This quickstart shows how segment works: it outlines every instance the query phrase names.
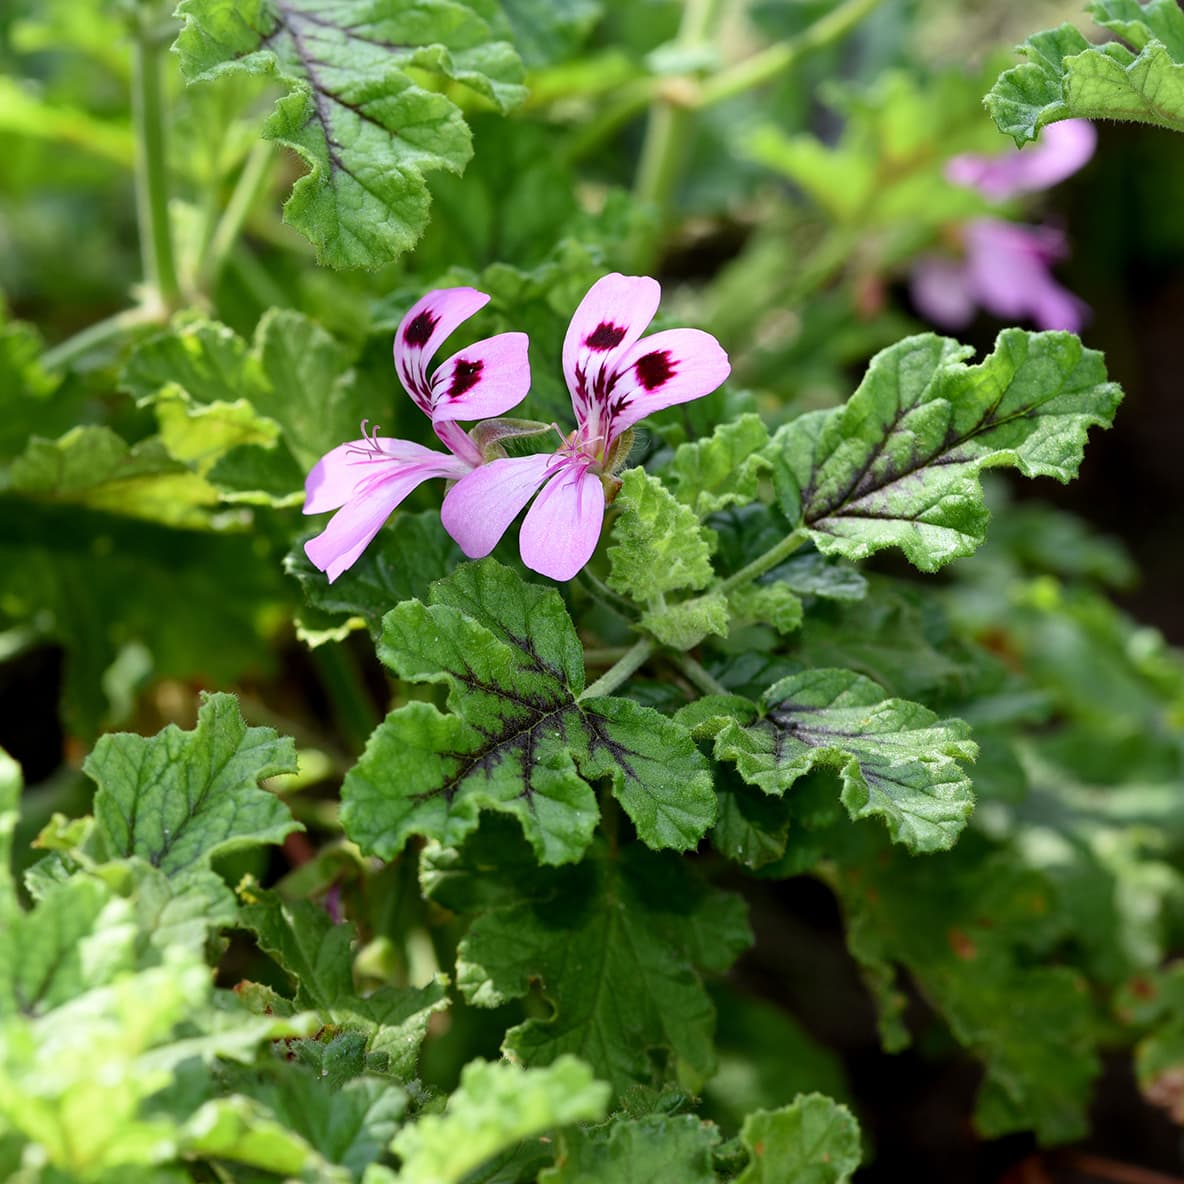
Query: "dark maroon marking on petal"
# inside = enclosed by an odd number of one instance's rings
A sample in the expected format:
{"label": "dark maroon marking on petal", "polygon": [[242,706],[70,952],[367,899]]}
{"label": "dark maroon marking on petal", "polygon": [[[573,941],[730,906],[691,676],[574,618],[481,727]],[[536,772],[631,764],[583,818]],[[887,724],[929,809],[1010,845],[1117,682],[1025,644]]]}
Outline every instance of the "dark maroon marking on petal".
{"label": "dark maroon marking on petal", "polygon": [[425,310],[417,315],[406,328],[404,335],[405,342],[409,345],[421,347],[426,344],[437,322],[436,318],[429,312]]}
{"label": "dark maroon marking on petal", "polygon": [[448,397],[454,399],[464,394],[475,386],[479,382],[483,366],[483,360],[470,361],[465,359],[458,359],[455,365],[453,376],[447,393]]}
{"label": "dark maroon marking on petal", "polygon": [[675,368],[671,361],[669,350],[660,350],[643,356],[635,364],[634,369],[639,380],[648,391],[652,391],[668,382],[675,375]]}
{"label": "dark maroon marking on petal", "polygon": [[585,345],[592,350],[604,352],[611,349],[619,344],[626,334],[626,328],[607,322],[601,322],[597,327],[585,340]]}

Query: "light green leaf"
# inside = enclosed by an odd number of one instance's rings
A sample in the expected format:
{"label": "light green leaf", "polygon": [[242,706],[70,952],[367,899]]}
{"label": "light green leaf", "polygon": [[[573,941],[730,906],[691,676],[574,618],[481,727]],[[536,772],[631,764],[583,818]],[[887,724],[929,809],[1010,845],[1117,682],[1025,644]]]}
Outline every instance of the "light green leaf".
{"label": "light green leaf", "polygon": [[750,1163],[737,1179],[735,1184],[779,1184],[783,1181],[792,1181],[796,1184],[845,1184],[859,1165],[861,1157],[859,1127],[848,1108],[818,1094],[799,1096],[791,1105],[775,1111],[759,1111],[746,1118],[740,1138],[750,1153]]}
{"label": "light green leaf", "polygon": [[959,720],[942,720],[922,705],[887,697],[876,683],[852,672],[822,669],[791,676],[773,685],[762,698],[759,716],[736,714],[735,700],[719,698],[719,714],[711,715],[713,698],[702,699],[683,720],[697,719],[696,735],[713,736],[715,757],[733,763],[745,780],[772,795],[782,795],[811,769],[828,766],[837,769],[842,783],[841,800],[853,819],[882,816],[894,840],[923,853],[952,847],[974,807],[970,782],[957,762],[974,759],[977,752],[966,724]]}
{"label": "light green leaf", "polygon": [[984,467],[1012,466],[1027,476],[1052,476],[1065,483],[1076,474],[1089,426],[1109,426],[1122,392],[1107,380],[1100,353],[1085,349],[1072,334],[1007,329],[1000,334],[994,352],[977,366],[965,365],[970,349],[931,334],[910,337],[875,356],[860,387],[843,408],[801,416],[778,431],[770,447],[781,506],[796,528],[805,531],[822,552],[858,560],[895,545],[920,569],[932,572],[955,557],[971,553],[983,540],[988,517],[978,476]]}
{"label": "light green leaf", "polygon": [[349,836],[366,850],[390,859],[414,833],[455,845],[476,826],[480,809],[493,809],[516,817],[541,862],[556,864],[578,859],[588,844],[599,814],[592,782],[609,777],[615,794],[648,846],[684,849],[696,845],[714,818],[715,801],[706,765],[687,732],[659,713],[624,698],[579,698],[584,686],[582,647],[557,592],[527,583],[491,559],[462,567],[430,588],[429,604],[407,601],[386,615],[380,657],[397,675],[411,682],[443,682],[448,688],[449,715],[424,702],[413,702],[392,712],[372,736],[364,754],[344,782],[342,822]]}
{"label": "light green leaf", "polygon": [[719,1141],[719,1131],[691,1115],[672,1117],[654,1115],[635,1121],[617,1119],[607,1125],[586,1130],[575,1129],[564,1133],[558,1164],[539,1175],[539,1184],[644,1184],[665,1179],[685,1184],[715,1184],[717,1178],[712,1166],[711,1151]]}
{"label": "light green leaf", "polygon": [[730,628],[729,598],[720,592],[709,592],[691,599],[648,610],[640,618],[639,624],[662,644],[684,651],[692,648],[709,635],[726,636]]}
{"label": "light green leaf", "polygon": [[694,512],[679,503],[660,481],[638,467],[622,474],[622,485],[615,503],[622,511],[613,528],[612,543],[608,551],[611,567],[608,583],[614,589],[643,604],[658,596],[677,591],[702,589],[709,583],[713,574],[711,565],[712,541],[700,525]]}
{"label": "light green leaf", "polygon": [[335,924],[323,909],[308,901],[287,901],[252,884],[239,889],[245,902],[240,911],[242,923],[256,933],[261,948],[275,959],[296,981],[293,1007],[316,1010],[326,1024],[339,1031],[360,1033],[364,1038],[367,1070],[406,1081],[415,1076],[418,1055],[432,1013],[448,1007],[442,978],[422,989],[383,987],[362,998],[355,989],[352,970],[356,932],[351,924]]}
{"label": "light green leaf", "polygon": [[130,515],[175,526],[200,526],[208,523],[207,509],[219,501],[217,491],[200,477],[170,455],[160,439],[152,438],[131,446],[107,427],[79,426],[55,441],[34,437],[9,468],[8,485],[13,491],[35,499],[79,505]]}
{"label": "light green leaf", "polygon": [[768,443],[768,431],[760,416],[750,413],[717,427],[710,438],[680,445],[667,470],[673,481],[675,495],[702,517],[731,505],[748,503],[755,500],[760,479],[772,466],[762,451]]}
{"label": "light green leaf", "polygon": [[426,1115],[399,1131],[391,1145],[402,1161],[398,1184],[457,1184],[490,1157],[522,1140],[574,1122],[595,1121],[604,1117],[610,1093],[609,1086],[594,1079],[591,1070],[574,1057],[562,1056],[547,1068],[525,1069],[507,1062],[489,1063],[474,1060],[463,1070],[459,1089],[451,1095],[443,1115]]}
{"label": "light green leaf", "polygon": [[457,982],[470,1003],[492,1007],[525,995],[537,983],[555,1010],[546,1018],[531,1018],[508,1032],[503,1048],[527,1064],[546,1064],[565,1052],[580,1056],[620,1094],[634,1083],[668,1079],[676,1074],[672,1058],[702,1081],[714,1068],[714,1009],[693,968],[723,972],[750,941],[743,904],[737,897],[705,887],[675,858],[652,856],[635,846],[623,852],[617,862],[590,860],[556,883],[558,900],[516,904],[490,912],[475,921],[458,951]]}
{"label": "light green leaf", "polygon": [[1115,41],[1094,47],[1071,24],[1036,34],[1016,49],[1028,60],[1001,75],[984,101],[999,130],[1013,137],[1018,146],[1035,139],[1042,126],[1068,118],[1117,119],[1150,124],[1184,132],[1184,16],[1175,0],[1153,0],[1145,6],[1136,0],[1097,0],[1088,7],[1095,20],[1133,45],[1136,53]]}
{"label": "light green leaf", "polygon": [[524,97],[520,62],[509,44],[493,40],[488,26],[469,5],[445,0],[429,5],[407,5],[396,0],[348,0],[328,10],[310,0],[183,0],[178,11],[186,22],[175,45],[188,82],[213,79],[237,71],[274,76],[291,86],[263,127],[263,135],[293,148],[310,168],[285,206],[285,219],[312,240],[321,263],[342,267],[374,267],[398,257],[415,243],[427,219],[429,197],[424,174],[436,170],[460,173],[471,155],[470,132],[457,105],[446,95],[416,84],[424,74],[440,85],[456,84],[505,111]]}
{"label": "light green leaf", "polygon": [[762,623],[770,625],[783,635],[797,631],[803,620],[803,606],[801,600],[782,581],[743,585],[733,590],[728,597],[733,616],[741,623]]}
{"label": "light green leaf", "polygon": [[279,738],[271,728],[245,726],[233,695],[204,695],[195,731],[185,733],[172,724],[151,739],[127,733],[102,736],[82,768],[98,785],[94,806],[99,842],[110,855],[139,855],[172,877],[205,867],[215,856],[245,847],[280,842],[289,833],[302,829],[281,800],[258,787],[264,778],[297,771],[293,741]]}

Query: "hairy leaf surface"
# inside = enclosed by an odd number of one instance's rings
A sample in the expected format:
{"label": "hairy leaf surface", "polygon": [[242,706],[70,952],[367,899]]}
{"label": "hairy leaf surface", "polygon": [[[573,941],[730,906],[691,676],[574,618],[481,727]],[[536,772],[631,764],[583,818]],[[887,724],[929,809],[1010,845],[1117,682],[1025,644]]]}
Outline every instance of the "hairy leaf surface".
{"label": "hairy leaf surface", "polygon": [[735,896],[707,888],[672,857],[651,855],[636,847],[617,862],[590,860],[555,886],[555,897],[499,908],[477,919],[459,948],[457,968],[458,984],[471,1003],[491,1007],[525,995],[536,981],[555,1010],[549,1018],[531,1018],[508,1033],[503,1047],[527,1064],[546,1064],[565,1052],[580,1056],[619,1093],[635,1083],[660,1080],[672,1072],[666,1062],[671,1055],[705,1078],[713,1068],[714,1009],[694,969],[723,972],[750,941],[743,903]]}
{"label": "hairy leaf surface", "polygon": [[750,1163],[737,1179],[735,1184],[775,1184],[790,1180],[804,1184],[845,1184],[859,1165],[861,1158],[859,1126],[847,1108],[820,1094],[801,1095],[790,1105],[775,1111],[759,1111],[746,1117],[740,1138],[750,1153]]}
{"label": "hairy leaf surface", "polygon": [[524,97],[521,65],[511,45],[496,39],[472,5],[446,0],[411,5],[399,0],[341,0],[329,6],[308,0],[183,0],[178,12],[186,21],[176,44],[183,73],[190,82],[208,80],[237,71],[275,76],[291,86],[263,127],[263,136],[295,149],[310,169],[297,183],[285,207],[285,218],[313,242],[320,262],[339,267],[377,267],[411,248],[426,224],[429,202],[425,174],[437,170],[460,173],[471,155],[471,135],[458,106],[446,95],[416,83],[424,73],[440,85],[455,83],[504,111]]}
{"label": "hairy leaf surface", "polygon": [[1069,24],[1034,35],[1016,49],[1028,60],[1002,74],[984,101],[999,130],[1013,137],[1018,146],[1034,139],[1046,124],[1072,118],[1132,120],[1184,132],[1184,13],[1175,0],[1152,0],[1145,5],[1136,0],[1097,0],[1088,7],[1097,22],[1133,46],[1133,50],[1117,42],[1092,46],[1079,31]]}
{"label": "hairy leaf surface", "polygon": [[428,604],[407,600],[385,617],[380,656],[400,677],[413,682],[439,682],[448,686],[448,714],[425,702],[412,702],[391,713],[371,737],[363,757],[344,781],[342,820],[348,834],[365,849],[389,858],[415,833],[455,845],[476,826],[479,810],[490,809],[516,816],[540,861],[557,864],[578,859],[588,844],[599,814],[592,784],[605,777],[644,841],[652,847],[686,849],[698,842],[714,818],[715,802],[707,766],[687,732],[667,718],[627,698],[584,698],[582,647],[557,592],[527,583],[491,559],[464,566],[431,587]]}
{"label": "hairy leaf surface", "polygon": [[719,1131],[691,1115],[672,1117],[654,1115],[638,1120],[616,1120],[609,1124],[588,1130],[572,1129],[563,1135],[559,1163],[539,1175],[539,1184],[638,1184],[665,1179],[676,1180],[681,1184],[714,1184],[717,1178],[712,1166],[711,1151],[719,1142]]}
{"label": "hairy leaf surface", "polygon": [[970,782],[957,762],[973,759],[977,752],[967,725],[959,720],[942,720],[922,705],[885,697],[882,687],[855,672],[823,669],[805,672],[781,680],[764,693],[758,710],[739,697],[706,697],[679,714],[701,736],[713,736],[715,757],[733,763],[745,780],[772,795],[782,795],[813,768],[827,766],[837,769],[842,783],[841,800],[853,819],[882,816],[893,839],[916,851],[944,850],[954,844],[974,806]]}
{"label": "hairy leaf surface", "polygon": [[859,388],[843,408],[803,415],[776,432],[771,447],[780,502],[792,525],[807,532],[821,552],[858,560],[895,545],[920,569],[931,572],[982,544],[988,518],[978,474],[986,467],[1011,466],[1030,477],[1051,475],[1064,483],[1076,474],[1089,427],[1109,426],[1122,392],[1108,381],[1100,353],[1085,349],[1072,334],[1007,329],[999,335],[994,352],[977,366],[965,365],[970,349],[930,333],[909,338],[875,355]]}
{"label": "hairy leaf surface", "polygon": [[184,732],[172,724],[151,739],[131,734],[103,735],[82,768],[98,785],[94,806],[99,842],[111,856],[136,855],[173,876],[207,867],[215,856],[244,847],[277,842],[302,826],[293,820],[285,803],[258,786],[265,777],[297,771],[294,744],[267,727],[246,727],[234,696],[220,693],[204,696],[195,731]]}

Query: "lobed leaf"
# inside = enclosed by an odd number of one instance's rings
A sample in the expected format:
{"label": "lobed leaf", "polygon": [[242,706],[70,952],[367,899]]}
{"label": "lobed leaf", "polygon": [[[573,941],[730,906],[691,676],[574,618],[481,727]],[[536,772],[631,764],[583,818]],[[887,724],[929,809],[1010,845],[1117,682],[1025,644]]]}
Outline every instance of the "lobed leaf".
{"label": "lobed leaf", "polygon": [[710,696],[683,710],[678,718],[694,728],[696,735],[713,737],[715,758],[733,763],[744,779],[770,795],[781,796],[812,768],[836,768],[842,783],[840,799],[853,819],[882,816],[893,840],[922,853],[952,847],[973,808],[972,786],[957,761],[973,759],[977,752],[967,725],[959,720],[942,720],[922,705],[885,697],[881,686],[851,671],[820,669],[789,676],[766,690],[758,709],[739,697]]}
{"label": "lobed leaf", "polygon": [[444,93],[427,89],[415,80],[426,75],[441,85],[456,84],[505,112],[524,97],[521,63],[510,45],[496,39],[473,6],[449,0],[410,5],[398,0],[342,0],[330,6],[307,0],[183,0],[177,12],[186,20],[175,46],[187,81],[203,81],[240,71],[275,76],[293,88],[277,102],[262,135],[296,150],[310,170],[297,182],[285,207],[285,219],[311,239],[320,262],[338,267],[375,267],[394,259],[414,245],[428,219],[429,196],[425,175],[437,169],[460,174],[471,155],[471,134],[456,103]]}
{"label": "lobed leaf", "polygon": [[708,767],[685,730],[659,713],[624,698],[584,697],[583,650],[558,593],[526,582],[491,559],[462,567],[431,586],[428,604],[407,600],[385,616],[380,658],[407,681],[444,683],[448,688],[449,715],[426,702],[412,702],[392,712],[372,736],[363,755],[343,784],[343,826],[363,849],[391,858],[414,833],[455,845],[476,827],[480,810],[496,810],[516,817],[541,862],[556,864],[577,860],[587,846],[599,815],[592,783],[604,777],[648,846],[685,849],[697,843],[713,820],[715,804]]}
{"label": "lobed leaf", "polygon": [[1069,118],[1120,119],[1184,131],[1184,14],[1175,0],[1151,0],[1146,6],[1135,0],[1095,0],[1088,8],[1098,23],[1132,44],[1134,52],[1115,41],[1094,47],[1071,24],[1036,34],[1016,49],[1028,60],[1002,74],[984,100],[1000,131],[1012,136],[1018,146],[1035,139],[1042,126]]}
{"label": "lobed leaf", "polygon": [[653,856],[634,846],[615,861],[590,860],[555,884],[555,898],[517,903],[491,911],[475,920],[458,952],[456,981],[470,1003],[492,1007],[526,995],[535,982],[555,1009],[548,1018],[531,1018],[508,1032],[503,1048],[527,1064],[546,1064],[565,1052],[580,1056],[620,1094],[633,1084],[673,1076],[672,1056],[702,1079],[712,1072],[714,1009],[693,968],[723,972],[751,940],[740,898],[703,886],[678,860]]}
{"label": "lobed leaf", "polygon": [[592,1072],[576,1058],[564,1055],[545,1068],[524,1068],[508,1062],[492,1063],[473,1061],[464,1068],[459,1088],[450,1096],[443,1114],[427,1114],[398,1132],[391,1146],[402,1159],[399,1184],[459,1184],[467,1175],[498,1152],[511,1147],[520,1140],[579,1121],[603,1119],[609,1098],[609,1087],[593,1078]]}
{"label": "lobed leaf", "polygon": [[775,1111],[759,1111],[746,1117],[740,1138],[750,1153],[750,1163],[736,1179],[736,1184],[773,1184],[791,1180],[798,1184],[846,1184],[860,1163],[861,1155],[859,1126],[847,1107],[819,1094],[800,1095],[791,1105]]}
{"label": "lobed leaf", "polygon": [[718,426],[708,439],[683,444],[677,449],[667,471],[672,479],[676,496],[702,517],[732,505],[743,505],[755,500],[761,476],[772,468],[763,451],[769,441],[768,430],[759,415],[749,413]]}
{"label": "lobed leaf", "polygon": [[920,570],[932,571],[982,544],[988,516],[978,475],[986,467],[1011,466],[1027,476],[1052,476],[1064,482],[1075,475],[1089,427],[1110,425],[1122,391],[1107,379],[1100,353],[1086,349],[1071,334],[1007,329],[999,335],[994,352],[977,366],[963,363],[971,350],[932,333],[908,338],[876,355],[857,391],[842,408],[803,415],[777,432],[770,446],[780,504],[794,527],[807,533],[821,552],[859,560],[887,547],[898,546]]}
{"label": "lobed leaf", "polygon": [[101,736],[82,768],[97,784],[94,807],[99,844],[111,857],[137,855],[174,877],[208,867],[213,857],[245,847],[278,842],[303,826],[293,820],[285,803],[258,786],[265,777],[297,771],[293,741],[279,738],[271,727],[246,727],[234,696],[220,693],[203,696],[196,729],[186,733],[172,724],[151,739],[128,733]]}
{"label": "lobed leaf", "polygon": [[712,1151],[719,1141],[719,1130],[691,1115],[667,1116],[654,1115],[637,1120],[616,1118],[610,1124],[586,1130],[577,1128],[564,1133],[558,1162],[538,1176],[539,1184],[628,1184],[668,1179],[684,1184],[715,1184],[717,1178],[712,1166]]}

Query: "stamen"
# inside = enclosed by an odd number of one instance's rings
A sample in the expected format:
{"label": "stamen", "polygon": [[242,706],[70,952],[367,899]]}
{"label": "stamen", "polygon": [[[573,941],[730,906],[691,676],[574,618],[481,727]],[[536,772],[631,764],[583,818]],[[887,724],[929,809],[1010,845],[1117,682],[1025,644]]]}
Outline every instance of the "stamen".
{"label": "stamen", "polygon": [[365,443],[364,445],[354,445],[348,450],[351,455],[362,461],[367,461],[382,458],[385,454],[379,438],[380,425],[376,424],[370,430],[368,418],[361,421],[360,431]]}

